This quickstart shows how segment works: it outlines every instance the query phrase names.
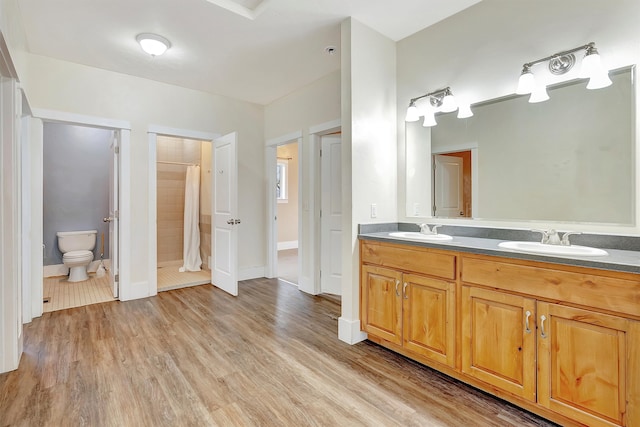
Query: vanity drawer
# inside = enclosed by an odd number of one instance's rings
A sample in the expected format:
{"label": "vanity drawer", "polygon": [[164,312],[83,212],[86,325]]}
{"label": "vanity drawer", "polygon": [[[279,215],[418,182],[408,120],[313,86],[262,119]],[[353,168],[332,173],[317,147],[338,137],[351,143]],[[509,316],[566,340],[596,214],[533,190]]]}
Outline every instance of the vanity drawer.
{"label": "vanity drawer", "polygon": [[640,280],[630,280],[606,276],[606,272],[585,268],[585,273],[566,271],[550,268],[548,263],[543,267],[538,264],[526,265],[501,261],[501,258],[484,259],[461,256],[461,280],[466,283],[475,284],[511,291],[551,300],[572,303],[630,315],[640,318]]}
{"label": "vanity drawer", "polygon": [[361,261],[364,263],[373,264],[405,271],[420,273],[452,280],[455,280],[456,274],[456,256],[433,251],[426,248],[410,247],[404,247],[400,245],[392,245],[381,243],[376,243],[365,241],[361,241]]}

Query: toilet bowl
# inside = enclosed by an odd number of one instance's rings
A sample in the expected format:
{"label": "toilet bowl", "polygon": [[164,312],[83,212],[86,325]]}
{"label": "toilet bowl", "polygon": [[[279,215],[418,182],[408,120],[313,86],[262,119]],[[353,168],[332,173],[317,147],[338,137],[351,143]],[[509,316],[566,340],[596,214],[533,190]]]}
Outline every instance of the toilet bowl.
{"label": "toilet bowl", "polygon": [[88,280],[87,267],[93,260],[94,256],[92,251],[95,247],[97,230],[85,231],[57,232],[58,242],[58,246],[63,255],[63,264],[69,268],[69,282],[76,282]]}

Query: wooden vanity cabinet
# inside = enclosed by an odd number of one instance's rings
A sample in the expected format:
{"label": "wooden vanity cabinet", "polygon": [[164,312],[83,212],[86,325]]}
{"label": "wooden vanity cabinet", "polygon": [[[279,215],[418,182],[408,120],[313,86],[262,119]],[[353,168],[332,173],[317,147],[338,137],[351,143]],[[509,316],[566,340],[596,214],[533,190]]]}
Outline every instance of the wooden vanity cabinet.
{"label": "wooden vanity cabinet", "polygon": [[[640,425],[640,399],[638,343],[640,339],[638,321],[610,313],[613,309],[633,311],[632,305],[622,304],[623,294],[627,294],[627,303],[638,305],[639,285],[637,281],[607,277],[607,273],[586,269],[579,272],[553,268],[543,269],[520,262],[508,262],[499,258],[462,256],[462,372],[495,386],[584,425],[596,427]],[[565,295],[562,301],[557,300],[558,293]],[[587,303],[587,307],[573,306]]]}
{"label": "wooden vanity cabinet", "polygon": [[[455,258],[425,251],[401,252],[404,257],[398,257],[393,260],[382,261],[386,266],[364,263],[379,260],[380,252],[387,253],[389,248],[373,244],[362,244],[363,261],[361,269],[361,328],[371,336],[402,347],[408,351],[428,359],[454,367],[455,361],[455,282],[451,280],[455,275]],[[436,275],[444,273],[451,279],[449,281],[424,275],[434,271],[429,268],[432,263],[436,263]],[[407,264],[412,269],[407,271]],[[416,259],[421,261],[414,265]]]}
{"label": "wooden vanity cabinet", "polygon": [[398,345],[402,345],[402,300],[399,293],[403,274],[398,271],[376,266],[363,265],[361,269],[361,279],[362,329],[368,333]]}
{"label": "wooden vanity cabinet", "polygon": [[536,402],[536,361],[535,300],[528,298],[476,287],[462,286],[462,344],[461,348],[463,373],[530,401]]}
{"label": "wooden vanity cabinet", "polygon": [[639,359],[640,355],[629,351],[630,339],[634,322],[620,317],[538,301],[537,305],[538,315],[537,354],[538,360],[538,404],[590,426],[610,426],[637,425],[638,419],[634,424],[626,423],[627,387],[637,387],[638,377],[627,375],[627,363],[630,358]]}
{"label": "wooden vanity cabinet", "polygon": [[640,426],[640,277],[634,274],[552,264],[370,241],[361,241],[361,324],[371,340],[429,365],[446,373],[562,424],[599,427],[624,426]]}

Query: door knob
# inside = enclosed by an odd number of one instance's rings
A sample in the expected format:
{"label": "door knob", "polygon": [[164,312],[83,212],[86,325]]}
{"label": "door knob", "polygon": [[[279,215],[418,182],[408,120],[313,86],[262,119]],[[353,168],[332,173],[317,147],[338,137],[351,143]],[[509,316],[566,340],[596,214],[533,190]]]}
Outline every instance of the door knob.
{"label": "door knob", "polygon": [[235,221],[234,219],[234,224],[240,224],[241,222],[241,220],[237,219]]}
{"label": "door knob", "polygon": [[227,224],[232,225],[234,224],[234,220],[232,219],[231,219],[227,221]]}
{"label": "door knob", "polygon": [[110,216],[111,217],[105,217],[103,218],[103,222],[107,223],[112,221],[114,218]]}

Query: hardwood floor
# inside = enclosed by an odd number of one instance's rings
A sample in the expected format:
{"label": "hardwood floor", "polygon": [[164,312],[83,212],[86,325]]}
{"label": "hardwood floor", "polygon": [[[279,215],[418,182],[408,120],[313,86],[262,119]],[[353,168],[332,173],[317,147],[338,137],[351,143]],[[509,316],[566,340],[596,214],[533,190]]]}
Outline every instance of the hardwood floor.
{"label": "hardwood floor", "polygon": [[260,279],[240,283],[240,296],[234,298],[208,285],[163,292],[156,297],[126,302],[112,302],[47,313],[25,326],[25,351],[18,370],[0,376],[0,426],[38,426],[216,426],[552,426],[548,422],[369,342],[351,346],[337,340],[337,321],[341,308],[331,299],[306,295],[294,287],[276,280]]}
{"label": "hardwood floor", "polygon": [[298,284],[298,248],[294,249],[280,250],[277,252],[278,260],[278,278],[289,282],[296,285]]}

